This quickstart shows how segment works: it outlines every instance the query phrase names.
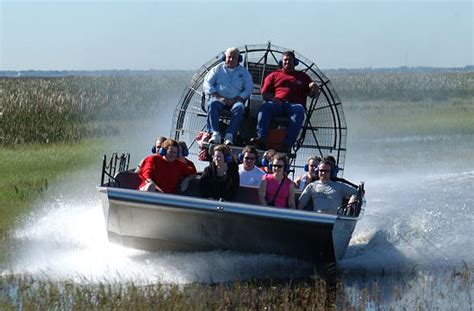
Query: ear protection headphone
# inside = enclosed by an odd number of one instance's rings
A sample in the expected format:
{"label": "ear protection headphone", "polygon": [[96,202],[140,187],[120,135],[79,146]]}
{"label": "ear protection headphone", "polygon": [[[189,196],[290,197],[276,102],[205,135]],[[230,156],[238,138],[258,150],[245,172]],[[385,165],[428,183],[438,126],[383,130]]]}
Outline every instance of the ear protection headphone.
{"label": "ear protection headphone", "polygon": [[333,169],[331,171],[331,178],[333,178],[337,177],[337,175],[340,169],[336,164]]}
{"label": "ear protection headphone", "polygon": [[[304,168],[303,168],[305,172],[309,172],[309,166],[308,162],[312,160],[314,160],[314,158],[309,158],[307,162],[304,166]],[[316,172],[318,169],[318,165],[316,165]]]}
{"label": "ear protection headphone", "polygon": [[225,155],[225,161],[226,163],[230,163],[233,162],[233,158],[231,154],[227,154],[229,155]]}
{"label": "ear protection headphone", "polygon": [[156,154],[157,152],[156,145],[153,145],[151,148],[151,153]]}
{"label": "ear protection headphone", "polygon": [[[232,154],[226,154],[220,150],[224,155],[224,162],[226,163],[230,163],[234,161],[233,156],[232,158]],[[213,157],[212,158],[213,160]]]}
{"label": "ear protection headphone", "polygon": [[[284,168],[284,172],[287,173],[289,172],[290,168],[288,164],[285,164],[283,170]],[[273,171],[273,164],[271,163],[269,163],[268,166],[269,169]]]}
{"label": "ear protection headphone", "polygon": [[[244,153],[241,153],[238,155],[238,159],[239,163],[243,163],[244,157]],[[258,160],[258,155],[256,155],[256,164],[257,162],[259,159]]]}
{"label": "ear protection headphone", "polygon": [[[299,64],[299,60],[296,58],[294,58],[294,67],[297,67]],[[283,66],[282,60],[280,60],[278,61],[278,65],[281,69]]]}
{"label": "ear protection headphone", "polygon": [[[240,64],[243,60],[243,58],[241,54],[239,52],[238,61]],[[221,61],[225,62],[226,58],[225,52],[221,57]]]}
{"label": "ear protection headphone", "polygon": [[[184,147],[184,149],[180,143],[179,146],[180,148],[181,146],[182,151],[182,155],[183,157],[187,157],[189,155],[189,151],[187,147]],[[179,147],[178,149],[178,157],[180,156],[179,154]]]}
{"label": "ear protection headphone", "polygon": [[[165,156],[167,153],[167,149],[162,147],[159,149],[159,153],[161,156]],[[177,157],[179,157],[179,150],[178,148]],[[184,152],[183,150],[183,154],[184,156]],[[156,151],[156,146],[155,149]]]}
{"label": "ear protection headphone", "polygon": [[304,166],[304,170],[305,172],[309,172],[309,165],[306,163]]}

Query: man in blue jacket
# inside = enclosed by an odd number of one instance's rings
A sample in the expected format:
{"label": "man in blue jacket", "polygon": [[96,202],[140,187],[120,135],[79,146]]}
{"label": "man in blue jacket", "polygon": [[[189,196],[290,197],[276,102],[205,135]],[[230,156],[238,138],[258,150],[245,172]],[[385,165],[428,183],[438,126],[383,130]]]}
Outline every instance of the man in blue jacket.
{"label": "man in blue jacket", "polygon": [[207,108],[208,109],[207,124],[208,130],[212,135],[209,143],[221,144],[222,139],[219,127],[219,119],[222,109],[230,110],[232,115],[224,137],[224,144],[232,146],[235,133],[239,130],[240,124],[244,116],[245,109],[244,102],[252,94],[253,88],[252,78],[247,69],[239,64],[239,50],[236,48],[228,48],[225,52],[225,62],[213,67],[204,79],[203,86],[204,91],[209,97]]}

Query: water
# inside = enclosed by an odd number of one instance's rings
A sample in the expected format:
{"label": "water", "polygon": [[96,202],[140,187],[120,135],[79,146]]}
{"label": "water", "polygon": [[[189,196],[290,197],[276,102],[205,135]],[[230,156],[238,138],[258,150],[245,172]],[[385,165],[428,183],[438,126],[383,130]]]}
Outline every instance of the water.
{"label": "water", "polygon": [[[382,134],[369,137],[358,137],[354,132],[349,138],[345,177],[354,181],[365,180],[367,203],[364,218],[358,223],[345,258],[340,263],[341,276],[348,289],[358,295],[360,275],[379,283],[389,304],[395,287],[401,291],[402,300],[409,301],[413,295],[423,295],[427,282],[437,281],[436,288],[443,293],[443,282],[453,270],[474,266],[473,228],[474,182],[474,167],[473,163],[474,135],[464,134],[387,136]],[[13,233],[11,263],[6,272],[34,275],[39,278],[58,280],[72,279],[79,282],[114,281],[148,284],[159,282],[178,284],[198,282],[210,283],[252,279],[277,279],[300,278],[311,274],[313,269],[309,264],[296,260],[269,255],[252,255],[230,252],[174,253],[154,253],[124,248],[107,242],[103,215],[95,187],[99,179],[98,165],[74,174],[74,183],[68,177],[52,186],[47,195],[36,203],[37,207]],[[142,140],[121,140],[121,144],[136,150],[148,145]],[[460,298],[469,301],[472,287]],[[147,140],[153,141],[152,131],[148,131]],[[408,283],[416,293],[404,288]],[[147,151],[138,151],[139,158]]]}

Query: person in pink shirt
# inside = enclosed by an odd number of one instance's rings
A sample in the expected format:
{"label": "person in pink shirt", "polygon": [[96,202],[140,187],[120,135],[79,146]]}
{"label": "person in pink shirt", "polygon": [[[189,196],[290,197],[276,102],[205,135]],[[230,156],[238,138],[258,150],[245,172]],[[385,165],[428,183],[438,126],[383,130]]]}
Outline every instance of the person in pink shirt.
{"label": "person in pink shirt", "polygon": [[262,181],[259,188],[259,199],[261,204],[265,206],[274,206],[278,208],[296,208],[295,201],[295,185],[287,176],[288,160],[285,154],[277,153],[272,158],[271,166],[273,173],[262,176]]}

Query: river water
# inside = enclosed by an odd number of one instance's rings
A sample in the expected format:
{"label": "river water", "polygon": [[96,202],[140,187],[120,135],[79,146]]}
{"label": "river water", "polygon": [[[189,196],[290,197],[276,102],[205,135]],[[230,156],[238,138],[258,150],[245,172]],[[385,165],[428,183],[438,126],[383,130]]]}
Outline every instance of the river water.
{"label": "river water", "polygon": [[[366,205],[364,217],[358,223],[346,255],[339,266],[342,281],[355,298],[359,296],[360,290],[371,279],[381,287],[386,307],[396,301],[406,301],[407,305],[417,297],[422,297],[435,286],[435,300],[430,302],[432,306],[449,306],[450,302],[440,296],[456,290],[444,283],[453,271],[471,269],[474,265],[473,229],[474,181],[474,133],[387,135],[372,135],[360,136],[357,129],[349,133],[345,177],[356,182],[366,181]],[[252,255],[221,251],[198,253],[155,253],[123,248],[107,241],[101,207],[95,187],[99,180],[100,160],[94,166],[73,174],[74,178],[66,176],[51,187],[34,210],[12,234],[12,259],[7,271],[20,274],[31,274],[39,278],[58,280],[71,279],[79,282],[114,281],[147,284],[158,282],[181,284],[197,282],[222,282],[251,279],[279,279],[302,278],[312,273],[312,267],[301,261],[269,255]],[[115,150],[137,150],[135,162],[146,153],[155,131],[150,130],[145,133],[137,131],[114,145]],[[472,275],[468,289],[457,294],[455,302],[472,309]],[[169,124],[163,124],[162,134],[168,134]],[[400,292],[397,297],[392,296],[395,288]],[[408,286],[411,290],[402,290]]]}

